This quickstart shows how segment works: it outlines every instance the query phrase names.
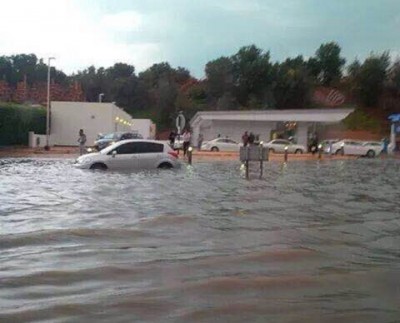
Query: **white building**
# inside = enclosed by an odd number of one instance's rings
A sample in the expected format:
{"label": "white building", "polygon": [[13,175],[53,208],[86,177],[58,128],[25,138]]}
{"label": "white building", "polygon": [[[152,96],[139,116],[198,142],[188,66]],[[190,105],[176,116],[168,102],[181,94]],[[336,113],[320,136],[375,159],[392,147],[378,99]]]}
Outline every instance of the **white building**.
{"label": "white building", "polygon": [[222,137],[228,137],[239,142],[241,141],[242,134],[246,131],[259,135],[259,140],[268,141],[274,138],[274,136],[284,133],[290,133],[298,144],[307,145],[308,137],[310,133],[315,132],[317,124],[331,124],[338,123],[355,110],[353,109],[306,109],[304,110],[268,110],[246,111],[205,111],[199,112],[191,119],[190,124],[193,131],[193,139],[196,143],[199,134],[202,133],[205,140],[211,140],[219,135]]}
{"label": "white building", "polygon": [[108,133],[118,131],[127,131],[138,132],[145,138],[154,138],[155,134],[155,127],[150,119],[134,119],[126,112],[112,103],[67,102],[53,101],[51,103],[50,132],[50,141],[52,145],[58,145],[73,146],[78,145],[78,133],[80,129],[83,129],[87,137],[87,144],[91,145],[97,137],[99,133]]}

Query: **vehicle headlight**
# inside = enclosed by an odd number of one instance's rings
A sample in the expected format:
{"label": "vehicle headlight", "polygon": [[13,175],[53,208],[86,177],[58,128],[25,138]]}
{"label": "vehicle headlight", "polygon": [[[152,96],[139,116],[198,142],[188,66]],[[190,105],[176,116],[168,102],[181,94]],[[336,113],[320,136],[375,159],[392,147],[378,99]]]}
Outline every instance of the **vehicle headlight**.
{"label": "vehicle headlight", "polygon": [[77,163],[83,164],[87,163],[91,161],[91,158],[89,157],[82,156],[77,159]]}

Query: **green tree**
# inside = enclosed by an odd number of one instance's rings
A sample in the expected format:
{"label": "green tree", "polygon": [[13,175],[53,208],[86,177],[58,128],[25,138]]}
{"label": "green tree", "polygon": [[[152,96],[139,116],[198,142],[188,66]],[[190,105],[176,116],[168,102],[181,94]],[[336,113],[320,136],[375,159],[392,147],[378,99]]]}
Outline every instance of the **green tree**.
{"label": "green tree", "polygon": [[209,62],[205,65],[206,82],[208,91],[212,97],[217,99],[223,96],[227,92],[231,92],[233,88],[234,70],[233,63],[231,59],[227,57],[221,57],[217,59]]}
{"label": "green tree", "polygon": [[380,97],[383,92],[387,71],[390,65],[390,60],[389,53],[385,52],[385,53],[378,55],[371,54],[364,62],[361,66],[353,65],[351,66],[352,70],[352,77],[354,78],[356,90],[360,100],[365,107],[373,107],[377,105]]}
{"label": "green tree", "polygon": [[309,60],[309,69],[320,83],[325,86],[330,86],[337,82],[341,79],[342,75],[342,69],[346,62],[344,58],[340,56],[341,48],[338,44],[334,42],[329,42],[331,43],[322,44],[316,52],[316,57]]}
{"label": "green tree", "polygon": [[302,56],[299,56],[293,59],[288,59],[282,63],[277,63],[274,67],[275,73],[274,78],[275,82],[274,91],[274,97],[277,109],[303,109],[309,107],[311,100],[311,96],[312,84],[307,67],[307,65]]}
{"label": "green tree", "polygon": [[245,47],[242,47],[232,58],[234,78],[233,81],[236,89],[236,97],[239,103],[243,106],[247,106],[251,96],[253,105],[267,106],[269,103],[267,99],[269,93],[272,87],[272,65],[270,62],[270,52],[265,52],[253,45]]}

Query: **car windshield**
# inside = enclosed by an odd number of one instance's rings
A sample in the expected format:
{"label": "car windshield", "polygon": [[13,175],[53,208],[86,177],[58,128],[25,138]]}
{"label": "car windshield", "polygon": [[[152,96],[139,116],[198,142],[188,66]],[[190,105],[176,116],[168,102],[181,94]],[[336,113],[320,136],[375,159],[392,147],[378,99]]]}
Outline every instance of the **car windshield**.
{"label": "car windshield", "polygon": [[114,133],[109,133],[111,134],[107,134],[102,137],[102,139],[114,139]]}

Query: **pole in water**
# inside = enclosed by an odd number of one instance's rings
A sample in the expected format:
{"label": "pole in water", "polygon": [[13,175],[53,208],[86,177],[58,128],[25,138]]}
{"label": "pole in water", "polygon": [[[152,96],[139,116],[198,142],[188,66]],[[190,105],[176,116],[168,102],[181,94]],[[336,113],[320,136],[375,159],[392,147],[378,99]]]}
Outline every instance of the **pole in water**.
{"label": "pole in water", "polygon": [[285,147],[284,157],[284,161],[287,162],[288,160],[288,146]]}
{"label": "pole in water", "polygon": [[192,163],[192,153],[193,149],[194,148],[190,147],[188,149],[188,164],[191,165]]}
{"label": "pole in water", "polygon": [[245,168],[246,170],[246,179],[249,179],[249,151],[250,147],[248,145],[246,148]]}
{"label": "pole in water", "polygon": [[322,155],[322,146],[320,143],[318,146],[318,159],[321,159]]}
{"label": "pole in water", "polygon": [[261,141],[259,145],[260,145],[259,148],[259,152],[260,168],[260,179],[262,178],[263,174],[263,141]]}

